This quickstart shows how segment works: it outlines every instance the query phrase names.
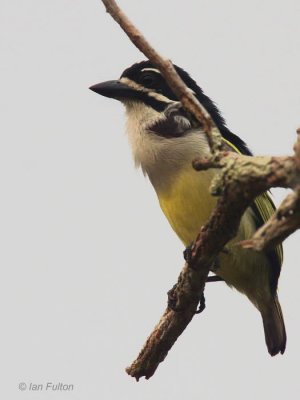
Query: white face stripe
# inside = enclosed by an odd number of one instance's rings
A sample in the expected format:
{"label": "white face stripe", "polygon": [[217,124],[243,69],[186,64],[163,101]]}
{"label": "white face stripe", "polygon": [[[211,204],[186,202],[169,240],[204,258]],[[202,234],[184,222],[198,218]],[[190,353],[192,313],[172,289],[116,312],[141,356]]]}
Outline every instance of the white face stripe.
{"label": "white face stripe", "polygon": [[165,96],[152,90],[152,89],[145,88],[145,87],[130,79],[126,77],[122,77],[120,80],[120,81],[133,89],[141,91],[145,93],[148,93],[149,96],[152,97],[157,100],[160,101],[167,103],[176,103],[176,101],[172,100],[171,100]]}
{"label": "white face stripe", "polygon": [[149,92],[148,95],[159,101],[161,101],[169,104],[173,103],[177,103],[179,101],[175,101],[170,99],[159,93],[155,92]]}
{"label": "white face stripe", "polygon": [[149,92],[149,89],[146,88],[134,81],[126,77],[122,77],[119,81],[134,89],[139,90],[145,92]]}
{"label": "white face stripe", "polygon": [[141,70],[141,72],[146,71],[151,71],[156,73],[161,74],[161,73],[158,69],[152,68],[145,68]]}

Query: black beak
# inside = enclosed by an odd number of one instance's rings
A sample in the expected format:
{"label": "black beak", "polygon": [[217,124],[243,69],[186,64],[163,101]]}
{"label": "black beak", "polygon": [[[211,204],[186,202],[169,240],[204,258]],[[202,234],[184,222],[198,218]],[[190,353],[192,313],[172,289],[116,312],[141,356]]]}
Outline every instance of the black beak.
{"label": "black beak", "polygon": [[136,91],[131,88],[118,80],[110,80],[112,81],[108,81],[91,86],[89,89],[103,96],[120,100],[120,99],[127,98],[133,98],[135,93],[136,95]]}

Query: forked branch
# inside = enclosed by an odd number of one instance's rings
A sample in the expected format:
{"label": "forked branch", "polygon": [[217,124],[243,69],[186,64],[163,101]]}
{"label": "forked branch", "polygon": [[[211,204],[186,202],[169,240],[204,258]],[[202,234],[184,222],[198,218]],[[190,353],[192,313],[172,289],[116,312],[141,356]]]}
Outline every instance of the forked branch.
{"label": "forked branch", "polygon": [[216,207],[209,220],[202,228],[192,246],[191,251],[175,286],[171,291],[172,307],[167,307],[159,322],[150,335],[136,360],[126,369],[127,373],[138,380],[143,376],[147,379],[151,377],[177,339],[192,319],[196,312],[198,304],[203,294],[206,280],[210,269],[218,255],[229,241],[236,235],[242,215],[258,195],[273,187],[291,188],[295,191],[287,197],[272,218],[262,227],[256,233],[252,239],[241,244],[245,247],[260,250],[273,246],[283,240],[290,234],[300,227],[300,141],[299,136],[294,148],[295,154],[288,157],[252,157],[224,151],[220,134],[210,116],[181,80],[170,61],[161,57],[136,28],[118,6],[114,0],[102,0],[107,10],[136,46],[160,71],[186,110],[190,112],[201,124],[208,137],[212,152],[210,159],[195,160],[194,169],[199,170],[211,168],[219,168],[220,172],[212,184],[212,194],[220,196]]}

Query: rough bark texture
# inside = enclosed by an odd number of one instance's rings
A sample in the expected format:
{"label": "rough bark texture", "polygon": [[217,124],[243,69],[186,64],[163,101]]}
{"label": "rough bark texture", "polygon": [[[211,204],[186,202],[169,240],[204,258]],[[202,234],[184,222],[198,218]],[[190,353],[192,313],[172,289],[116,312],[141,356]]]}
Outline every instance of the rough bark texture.
{"label": "rough bark texture", "polygon": [[127,373],[138,380],[142,377],[150,378],[195,314],[204,290],[206,280],[210,269],[218,255],[229,241],[235,236],[243,213],[258,195],[273,187],[290,188],[294,190],[282,203],[272,218],[258,230],[252,239],[241,243],[242,246],[259,251],[269,248],[282,241],[300,227],[300,131],[298,131],[298,139],[294,147],[295,155],[283,157],[252,157],[224,151],[221,143],[220,134],[210,116],[186,87],[176,72],[171,62],[161,57],[149,44],[143,36],[128,19],[113,0],[102,0],[107,10],[126,33],[130,39],[160,71],[182,103],[183,107],[193,115],[202,125],[208,137],[212,152],[210,159],[194,160],[193,167],[198,171],[210,168],[219,168],[220,172],[212,185],[212,194],[220,196],[217,205],[208,222],[202,228],[193,244],[189,255],[176,284],[168,295],[172,305],[172,309],[168,306],[135,361],[126,369]]}

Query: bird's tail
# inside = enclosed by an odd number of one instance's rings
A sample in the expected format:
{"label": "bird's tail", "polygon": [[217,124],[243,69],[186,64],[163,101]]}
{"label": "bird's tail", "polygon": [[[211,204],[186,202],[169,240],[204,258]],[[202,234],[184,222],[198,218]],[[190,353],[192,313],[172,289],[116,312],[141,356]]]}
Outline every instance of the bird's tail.
{"label": "bird's tail", "polygon": [[260,311],[262,316],[265,335],[265,339],[268,350],[271,356],[277,355],[280,352],[282,355],[284,353],[286,346],[286,332],[281,307],[277,295],[270,301],[267,307]]}

